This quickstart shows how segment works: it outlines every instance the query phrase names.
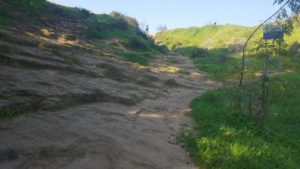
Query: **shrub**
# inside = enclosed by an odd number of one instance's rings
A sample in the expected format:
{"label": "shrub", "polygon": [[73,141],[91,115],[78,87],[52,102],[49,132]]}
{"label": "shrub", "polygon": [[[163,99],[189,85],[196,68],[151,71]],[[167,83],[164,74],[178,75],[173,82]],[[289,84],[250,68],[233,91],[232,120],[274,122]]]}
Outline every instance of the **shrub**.
{"label": "shrub", "polygon": [[140,38],[134,37],[132,39],[131,37],[125,45],[126,46],[131,49],[143,50],[147,49],[147,46],[144,41],[143,42]]}
{"label": "shrub", "polygon": [[292,57],[296,57],[300,55],[300,44],[297,42],[295,42],[291,44],[288,50],[288,54]]}
{"label": "shrub", "polygon": [[77,8],[79,7],[75,8],[76,10],[80,11],[83,18],[86,18],[94,15],[92,12],[84,8]]}
{"label": "shrub", "polygon": [[97,15],[93,17],[90,17],[85,20],[85,22],[88,28],[86,32],[87,36],[90,38],[99,38],[97,39],[114,37],[118,36],[120,37],[129,36],[126,34],[129,34],[129,26],[124,20],[117,18],[115,18],[109,15],[104,15],[106,14],[102,15]]}
{"label": "shrub", "polygon": [[140,27],[139,26],[139,25],[136,19],[134,18],[129,17],[118,12],[113,11],[110,15],[113,17],[121,19],[125,21],[126,21],[127,24],[132,26],[136,28]]}

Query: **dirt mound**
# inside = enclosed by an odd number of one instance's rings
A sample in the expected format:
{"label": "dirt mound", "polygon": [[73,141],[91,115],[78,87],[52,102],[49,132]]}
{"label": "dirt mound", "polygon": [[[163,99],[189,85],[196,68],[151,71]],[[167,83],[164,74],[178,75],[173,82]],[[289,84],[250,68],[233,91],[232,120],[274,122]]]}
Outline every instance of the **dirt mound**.
{"label": "dirt mound", "polygon": [[195,168],[185,151],[177,143],[175,135],[181,130],[192,127],[191,119],[187,117],[189,101],[206,90],[215,86],[213,82],[208,81],[204,74],[198,71],[193,66],[189,59],[178,55],[170,56],[160,56],[147,67],[143,67],[120,60],[118,58],[87,50],[85,46],[58,44],[54,42],[48,42],[43,39],[33,38],[24,34],[18,35],[14,30],[0,29],[1,40],[0,93],[0,104],[2,113],[17,113],[24,114],[12,119],[1,119],[0,124],[0,168],[7,169],[13,168],[32,169],[44,168],[55,169],[78,168],[93,169],[97,168],[106,169],[130,169],[134,168],[145,169],[180,169]]}
{"label": "dirt mound", "polygon": [[[127,49],[120,38],[92,40],[80,35],[87,29],[82,22],[90,20],[67,19],[61,16],[55,21],[50,22],[46,18],[34,21],[37,25],[29,27],[23,24],[31,18],[21,17],[22,13],[13,11],[16,28],[0,27],[0,169],[77,169],[169,169],[182,169],[195,168],[188,155],[177,142],[176,135],[179,131],[192,128],[192,120],[185,114],[189,113],[189,104],[192,99],[208,89],[215,87],[215,83],[207,80],[206,75],[196,69],[188,58],[178,55],[162,55],[157,52],[151,53],[144,51],[134,50],[134,45]],[[81,12],[76,9],[72,9],[56,6],[50,6],[49,10],[59,9],[65,15],[66,11]],[[141,36],[149,47],[150,42],[142,36],[141,32],[137,30],[135,34],[130,36]],[[141,65],[129,61],[151,62]],[[111,16],[102,15],[110,22]],[[138,45],[145,46],[135,39]],[[121,56],[126,51],[127,55]]]}

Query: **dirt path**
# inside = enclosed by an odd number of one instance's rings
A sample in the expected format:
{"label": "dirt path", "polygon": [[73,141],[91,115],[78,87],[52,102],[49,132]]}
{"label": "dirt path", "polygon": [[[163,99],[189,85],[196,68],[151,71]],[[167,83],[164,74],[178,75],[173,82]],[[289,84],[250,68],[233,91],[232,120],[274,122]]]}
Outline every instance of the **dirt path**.
{"label": "dirt path", "polygon": [[188,58],[177,55],[175,56],[165,56],[152,63],[150,70],[156,73],[159,78],[168,80],[165,87],[152,92],[158,92],[155,98],[143,100],[135,106],[128,106],[112,103],[101,103],[87,104],[58,111],[49,112],[41,112],[23,115],[11,120],[2,120],[0,126],[0,169],[10,169],[14,168],[21,169],[196,169],[187,153],[176,143],[175,135],[181,130],[192,127],[192,120],[186,115],[189,111],[188,107],[191,100],[205,91],[216,86],[216,84],[208,80],[203,73],[197,71]]}

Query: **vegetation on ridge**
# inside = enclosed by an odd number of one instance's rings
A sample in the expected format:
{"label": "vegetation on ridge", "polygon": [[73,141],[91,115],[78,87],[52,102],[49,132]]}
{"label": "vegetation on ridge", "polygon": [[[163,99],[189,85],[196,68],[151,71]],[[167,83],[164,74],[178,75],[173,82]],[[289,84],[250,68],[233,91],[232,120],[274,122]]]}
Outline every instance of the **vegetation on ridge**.
{"label": "vegetation on ridge", "polygon": [[[159,33],[156,37],[157,41],[168,46],[169,49],[178,51],[192,58],[195,64],[202,70],[211,74],[214,79],[221,81],[229,78],[233,79],[237,79],[240,71],[241,55],[241,50],[248,36],[250,35],[254,28],[245,27],[234,25],[208,25],[200,28],[196,27],[181,29],[170,30]],[[299,54],[298,41],[300,33],[300,25],[296,23],[294,31],[291,36],[285,36],[285,42],[287,43],[286,52],[273,58],[271,64],[273,72],[277,72],[289,70],[290,71],[297,71],[300,67],[300,59],[294,56]],[[261,39],[263,33],[261,28],[250,42],[250,44],[247,50],[249,53],[246,59],[246,63],[248,67],[248,72],[251,71],[252,75],[261,71],[262,66],[260,63],[262,57],[255,54],[256,45]],[[277,63],[281,62],[281,64]]]}
{"label": "vegetation on ridge", "polygon": [[[299,105],[300,99],[297,93],[300,87],[300,47],[299,43],[300,27],[299,23],[295,23],[293,33],[289,36],[285,36],[284,42],[277,49],[273,43],[265,44],[266,48],[262,48],[260,41],[263,35],[263,29],[259,30],[251,40],[247,49],[246,66],[247,83],[240,88],[236,87],[240,74],[241,52],[246,40],[255,28],[250,28],[233,25],[209,25],[199,28],[195,27],[183,29],[178,29],[161,32],[156,37],[159,42],[166,45],[170,49],[191,57],[200,70],[208,72],[215,80],[223,81],[233,80],[234,86],[224,82],[222,88],[209,91],[195,99],[191,104],[193,118],[196,120],[196,130],[188,134],[183,134],[179,137],[185,144],[187,149],[201,167],[218,169],[247,168],[263,169],[267,168],[294,169],[299,168],[300,144],[300,127]],[[269,58],[268,67],[269,79],[263,79],[262,72],[265,66],[265,56]],[[289,1],[295,5],[299,5],[299,1]],[[280,0],[274,2],[279,3],[288,2]]]}

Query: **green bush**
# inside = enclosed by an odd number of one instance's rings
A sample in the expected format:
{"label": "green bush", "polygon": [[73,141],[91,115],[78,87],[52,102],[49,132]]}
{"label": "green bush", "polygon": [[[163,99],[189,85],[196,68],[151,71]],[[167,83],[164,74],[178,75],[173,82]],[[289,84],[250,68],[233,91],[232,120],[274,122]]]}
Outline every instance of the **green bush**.
{"label": "green bush", "polygon": [[145,50],[149,49],[145,41],[144,42],[141,38],[135,37],[130,38],[127,42],[126,44],[125,42],[125,46],[131,49],[138,50]]}
{"label": "green bush", "polygon": [[114,18],[118,18],[123,20],[126,21],[127,24],[136,28],[138,28],[139,25],[136,19],[134,18],[129,17],[118,12],[113,11],[110,15],[114,17]]}
{"label": "green bush", "polygon": [[79,7],[75,8],[76,10],[80,11],[82,17],[85,18],[93,16],[94,14],[90,11],[84,8],[77,8]]}
{"label": "green bush", "polygon": [[88,31],[87,29],[86,33],[89,38],[99,39],[104,38],[108,38],[115,37],[117,36],[123,38],[132,35],[130,31],[129,30],[129,26],[124,20],[117,18],[115,18],[109,15],[98,15],[96,16],[87,18],[85,21],[85,22],[88,27]]}

